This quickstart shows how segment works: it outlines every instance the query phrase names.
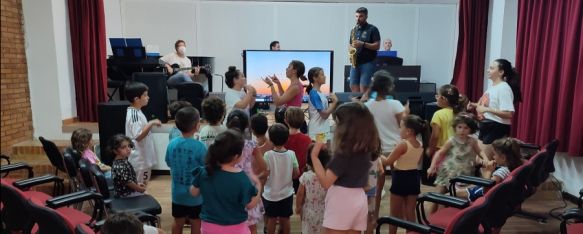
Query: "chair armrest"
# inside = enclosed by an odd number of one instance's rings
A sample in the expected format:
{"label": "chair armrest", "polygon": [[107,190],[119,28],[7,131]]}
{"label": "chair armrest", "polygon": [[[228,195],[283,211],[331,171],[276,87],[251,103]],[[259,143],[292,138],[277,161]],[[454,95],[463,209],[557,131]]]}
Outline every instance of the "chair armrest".
{"label": "chair armrest", "polygon": [[14,186],[22,190],[30,187],[46,183],[54,182],[57,183],[62,183],[63,179],[54,175],[52,175],[48,174],[43,176],[26,179],[17,181],[13,183]]}
{"label": "chair armrest", "polygon": [[78,203],[83,201],[92,200],[96,201],[96,203],[101,202],[102,198],[101,194],[96,193],[87,191],[78,191],[80,192],[73,193],[64,197],[58,197],[51,199],[47,200],[46,203],[48,207],[55,209],[73,204]]}
{"label": "chair armrest", "polygon": [[567,220],[571,219],[578,220],[583,220],[583,210],[578,208],[573,208],[565,211],[561,216],[563,220]]}
{"label": "chair armrest", "polygon": [[5,173],[20,170],[26,169],[28,172],[28,177],[26,178],[31,178],[34,176],[33,169],[31,166],[23,162],[18,162],[20,163],[16,163],[4,165],[0,166],[0,173]]}
{"label": "chair armrest", "polygon": [[519,147],[525,149],[540,150],[541,148],[540,146],[532,143],[521,143],[520,142]]}
{"label": "chair armrest", "polygon": [[478,177],[462,175],[449,180],[451,185],[457,182],[475,185],[485,187],[490,187],[494,186],[496,182],[492,180],[479,177]]}
{"label": "chair armrest", "polygon": [[392,225],[404,228],[408,230],[408,231],[412,231],[422,233],[431,233],[431,228],[428,226],[412,222],[389,216],[380,217],[377,221],[376,234],[381,233],[381,225],[386,224]]}
{"label": "chair armrest", "polygon": [[424,202],[426,201],[435,203],[460,209],[464,209],[470,205],[470,202],[464,199],[459,198],[432,192],[431,192],[423,194],[419,198],[418,196],[417,202]]}

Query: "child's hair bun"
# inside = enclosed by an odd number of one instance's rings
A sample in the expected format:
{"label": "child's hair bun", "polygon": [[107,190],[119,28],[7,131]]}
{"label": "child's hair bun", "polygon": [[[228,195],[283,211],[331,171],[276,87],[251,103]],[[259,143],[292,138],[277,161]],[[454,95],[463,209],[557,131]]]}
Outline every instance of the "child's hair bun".
{"label": "child's hair bun", "polygon": [[232,72],[236,71],[236,66],[229,66],[228,68],[228,72]]}

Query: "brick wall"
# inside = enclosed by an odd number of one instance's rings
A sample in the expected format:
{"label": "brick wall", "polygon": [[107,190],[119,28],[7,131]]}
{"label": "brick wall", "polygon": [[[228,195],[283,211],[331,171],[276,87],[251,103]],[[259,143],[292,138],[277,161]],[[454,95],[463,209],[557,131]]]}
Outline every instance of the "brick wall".
{"label": "brick wall", "polygon": [[1,152],[9,154],[11,145],[22,141],[31,139],[33,135],[32,118],[32,113],[30,101],[30,92],[27,74],[27,64],[24,46],[24,42],[22,0],[1,0],[1,68],[0,97],[1,107],[1,124],[0,128],[1,136]]}

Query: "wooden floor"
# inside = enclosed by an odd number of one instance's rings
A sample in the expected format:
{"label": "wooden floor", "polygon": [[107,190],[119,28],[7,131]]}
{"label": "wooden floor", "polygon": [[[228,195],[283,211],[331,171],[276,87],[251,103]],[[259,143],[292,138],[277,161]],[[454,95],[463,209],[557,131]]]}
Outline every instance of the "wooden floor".
{"label": "wooden floor", "polygon": [[[148,193],[154,196],[162,204],[162,213],[161,217],[162,223],[162,229],[169,234],[171,229],[172,221],[171,211],[170,176],[164,175],[153,177],[148,186]],[[559,233],[559,221],[549,216],[548,222],[544,224],[539,223],[535,221],[516,217],[512,217],[507,222],[500,233]],[[553,208],[558,207],[562,207],[563,203],[558,192],[554,189],[547,188],[539,191],[523,204],[523,210],[531,211],[540,214],[546,213]],[[387,216],[389,212],[389,204],[388,193],[390,186],[390,179],[388,179],[385,188],[386,193],[382,200],[380,216]],[[301,233],[301,229],[299,216],[295,215],[291,217],[292,226],[291,233]],[[426,192],[433,191],[433,188],[428,186],[422,186],[422,192]],[[575,205],[567,201],[568,207],[574,207]],[[190,233],[188,228],[185,228],[183,233]],[[405,233],[405,230],[399,230],[399,233]],[[262,230],[263,226],[261,225],[258,230]]]}

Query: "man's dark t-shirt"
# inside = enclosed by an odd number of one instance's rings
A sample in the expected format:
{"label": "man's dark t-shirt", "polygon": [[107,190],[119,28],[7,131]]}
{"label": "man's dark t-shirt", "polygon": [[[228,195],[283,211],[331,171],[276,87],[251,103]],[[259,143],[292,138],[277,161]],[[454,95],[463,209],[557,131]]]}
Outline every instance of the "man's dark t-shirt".
{"label": "man's dark t-shirt", "polygon": [[[355,34],[354,36],[356,40],[362,41],[366,43],[372,43],[380,41],[380,35],[379,31],[377,27],[371,24],[367,23],[366,25],[362,26],[357,26],[355,30]],[[356,64],[358,65],[370,62],[376,58],[377,52],[376,50],[372,50],[367,48],[362,47],[357,49],[357,60]],[[352,44],[352,29],[351,34],[349,40],[349,44]]]}

